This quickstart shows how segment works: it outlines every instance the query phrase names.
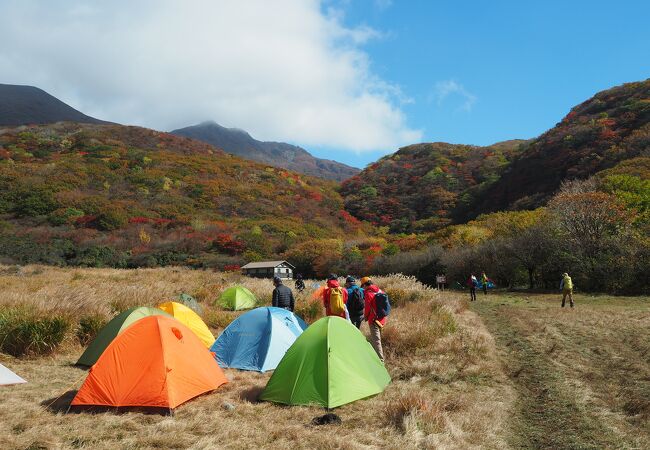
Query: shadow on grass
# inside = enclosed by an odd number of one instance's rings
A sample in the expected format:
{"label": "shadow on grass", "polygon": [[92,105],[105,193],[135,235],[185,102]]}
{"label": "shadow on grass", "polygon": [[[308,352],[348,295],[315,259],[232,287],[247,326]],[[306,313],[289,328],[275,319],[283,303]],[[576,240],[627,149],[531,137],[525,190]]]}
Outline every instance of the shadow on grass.
{"label": "shadow on grass", "polygon": [[133,412],[149,415],[173,415],[173,411],[168,408],[160,407],[115,407],[88,405],[71,406],[71,403],[78,391],[76,390],[69,390],[59,397],[49,399],[40,403],[45,409],[54,414],[63,413],[79,414],[80,413],[88,413],[92,414],[99,413],[105,413],[109,412],[115,414],[123,414]]}
{"label": "shadow on grass", "polygon": [[66,413],[69,408],[72,401],[76,395],[78,391],[76,390],[69,390],[60,396],[46,400],[39,404],[49,411],[56,414],[59,413]]}
{"label": "shadow on grass", "polygon": [[240,399],[252,403],[260,403],[259,397],[265,388],[264,386],[254,386],[254,387],[247,389],[243,391],[239,394]]}

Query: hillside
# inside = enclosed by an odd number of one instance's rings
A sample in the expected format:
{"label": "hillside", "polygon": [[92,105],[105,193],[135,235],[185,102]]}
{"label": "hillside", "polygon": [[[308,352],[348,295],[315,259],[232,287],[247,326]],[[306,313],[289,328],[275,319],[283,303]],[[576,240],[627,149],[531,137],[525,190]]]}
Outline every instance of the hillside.
{"label": "hillside", "polygon": [[36,87],[16,85],[0,84],[0,126],[10,126],[53,123],[65,121],[84,123],[108,123],[83,114],[44,91]]}
{"label": "hillside", "polygon": [[200,124],[175,130],[170,133],[200,140],[238,156],[309,175],[339,181],[346,179],[358,173],[359,169],[334,161],[316,158],[300,147],[280,142],[264,142],[255,139],[245,131],[234,128],[226,128],[214,122],[205,122]]}
{"label": "hillside", "polygon": [[486,147],[479,147],[436,143],[408,146],[368,167],[358,175],[344,182],[341,191],[348,211],[358,218],[368,220],[379,225],[389,225],[392,232],[433,230],[451,223],[462,223],[483,213],[512,209],[531,209],[545,204],[565,180],[586,178],[628,159],[648,155],[650,151],[650,79],[642,82],[630,83],[598,93],[591,99],[577,106],[555,127],[535,139],[527,141],[511,141]]}
{"label": "hillside", "polygon": [[106,265],[116,266],[170,264],[225,265],[266,256],[279,254],[298,242],[310,238],[328,238],[363,234],[357,221],[344,219],[341,213],[343,203],[332,182],[305,176],[238,158],[201,142],[143,128],[114,125],[59,124],[44,126],[20,127],[0,131],[0,258],[8,262],[42,262],[55,264]]}
{"label": "hillside", "polygon": [[485,147],[440,143],[426,143],[407,146],[369,166],[360,174],[342,183],[341,192],[345,199],[346,209],[356,217],[383,226],[389,226],[392,232],[417,231],[431,231],[457,221],[465,215],[473,202],[489,185],[495,181],[518,153],[523,141],[513,140]]}
{"label": "hillside", "polygon": [[640,156],[650,156],[650,79],[641,82],[629,83],[599,93],[590,99],[572,109],[568,115],[553,128],[522,147],[522,152],[504,172],[502,178],[486,190],[481,202],[477,206],[476,213],[506,209],[525,209],[537,207],[545,203],[565,179],[583,179],[613,166],[622,161]]}

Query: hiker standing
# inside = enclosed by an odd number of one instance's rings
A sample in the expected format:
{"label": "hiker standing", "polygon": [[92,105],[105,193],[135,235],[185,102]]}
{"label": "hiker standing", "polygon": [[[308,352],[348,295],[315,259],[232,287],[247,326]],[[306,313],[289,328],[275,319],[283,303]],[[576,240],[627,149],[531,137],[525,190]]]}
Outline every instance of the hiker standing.
{"label": "hiker standing", "polygon": [[561,282],[560,283],[560,290],[562,291],[563,295],[561,307],[565,307],[566,296],[569,296],[570,306],[572,309],[574,306],[573,295],[572,297],[573,285],[572,280],[568,273],[563,273]]}
{"label": "hiker standing", "polygon": [[363,320],[365,307],[364,291],[356,283],[356,279],[352,276],[348,276],[346,279],[345,285],[347,292],[347,300],[346,307],[347,307],[351,322],[359,329]]}
{"label": "hiker standing", "polygon": [[295,285],[296,289],[300,292],[302,292],[305,288],[304,280],[303,279],[302,274],[298,274],[296,278]]}
{"label": "hiker standing", "polygon": [[272,298],[272,306],[282,308],[293,312],[295,304],[293,294],[290,288],[284,285],[283,285],[281,277],[275,276],[273,279],[273,283],[275,287],[273,291]]}
{"label": "hiker standing", "polygon": [[481,274],[481,281],[484,294],[485,295],[489,294],[488,293],[488,285],[489,279],[484,271]]}
{"label": "hiker standing", "polygon": [[327,288],[323,290],[322,298],[326,316],[337,316],[346,319],[348,319],[346,304],[348,296],[347,290],[341,287],[339,284],[337,275],[333,274],[328,276],[327,284]]}
{"label": "hiker standing", "polygon": [[384,356],[381,338],[381,330],[386,323],[386,316],[380,317],[377,306],[376,297],[379,294],[386,294],[374,284],[370,278],[366,276],[361,279],[361,287],[363,288],[365,301],[364,318],[369,324],[371,344],[375,350],[382,363],[384,363]]}
{"label": "hiker standing", "polygon": [[468,278],[467,283],[468,288],[469,286],[470,292],[470,300],[472,301],[476,301],[476,288],[478,284],[478,281],[475,275],[472,273],[470,277]]}

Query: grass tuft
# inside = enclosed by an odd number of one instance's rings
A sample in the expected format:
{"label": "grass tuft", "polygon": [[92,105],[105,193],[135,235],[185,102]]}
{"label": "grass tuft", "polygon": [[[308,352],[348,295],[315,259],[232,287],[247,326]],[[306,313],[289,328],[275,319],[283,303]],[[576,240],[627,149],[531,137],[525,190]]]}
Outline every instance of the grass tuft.
{"label": "grass tuft", "polygon": [[101,329],[105,326],[107,322],[104,316],[98,315],[83,316],[79,321],[79,324],[76,331],[76,335],[80,344],[84,347],[93,340]]}
{"label": "grass tuft", "polygon": [[71,326],[71,322],[67,317],[55,315],[51,316],[43,316],[30,310],[17,308],[3,311],[0,315],[0,350],[13,356],[34,355],[42,355],[52,353],[64,340]]}

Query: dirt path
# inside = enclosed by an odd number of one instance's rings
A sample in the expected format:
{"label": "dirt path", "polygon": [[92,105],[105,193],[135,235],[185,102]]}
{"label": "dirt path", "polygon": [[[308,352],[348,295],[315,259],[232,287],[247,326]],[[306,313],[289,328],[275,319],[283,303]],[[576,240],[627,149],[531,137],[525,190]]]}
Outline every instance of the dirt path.
{"label": "dirt path", "polygon": [[[512,383],[518,396],[511,424],[509,442],[513,448],[556,449],[644,448],[650,441],[650,430],[643,401],[637,411],[629,415],[625,409],[625,400],[619,395],[607,398],[608,390],[623,392],[633,386],[633,398],[644,396],[650,369],[646,363],[637,368],[638,380],[630,380],[629,373],[618,377],[616,371],[604,364],[603,355],[625,356],[625,348],[616,348],[630,332],[629,327],[614,328],[608,323],[599,323],[604,328],[599,330],[597,317],[603,312],[596,306],[580,304],[580,310],[561,310],[556,303],[533,298],[491,296],[472,304],[472,309],[479,314],[496,341],[505,371]],[[604,334],[611,334],[609,344],[595,338]],[[638,349],[632,345],[630,357],[639,360]],[[595,347],[584,348],[591,342]]]}

